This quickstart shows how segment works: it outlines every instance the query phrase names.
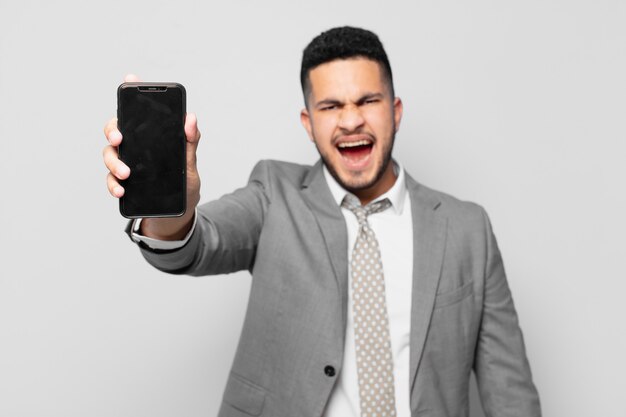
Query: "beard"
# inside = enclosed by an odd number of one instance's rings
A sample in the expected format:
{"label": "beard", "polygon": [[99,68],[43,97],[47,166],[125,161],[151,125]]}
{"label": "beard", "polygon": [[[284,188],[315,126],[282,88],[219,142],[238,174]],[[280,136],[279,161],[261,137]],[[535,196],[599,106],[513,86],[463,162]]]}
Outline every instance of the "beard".
{"label": "beard", "polygon": [[[354,194],[373,187],[381,180],[387,169],[391,160],[391,156],[395,139],[395,129],[394,129],[389,141],[388,140],[382,149],[382,157],[380,163],[375,169],[374,175],[371,179],[363,178],[358,178],[363,176],[363,173],[356,174],[356,178],[342,179],[339,174],[338,171],[332,163],[328,155],[322,152],[315,142],[322,161],[332,176],[342,188]],[[381,142],[376,141],[376,145]]]}

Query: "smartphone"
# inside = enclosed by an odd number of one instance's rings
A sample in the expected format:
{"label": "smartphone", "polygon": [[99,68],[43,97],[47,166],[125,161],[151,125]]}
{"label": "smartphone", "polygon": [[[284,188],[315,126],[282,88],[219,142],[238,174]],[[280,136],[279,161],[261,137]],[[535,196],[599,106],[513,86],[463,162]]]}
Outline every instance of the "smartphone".
{"label": "smartphone", "polygon": [[186,92],[184,87],[177,83],[163,83],[129,82],[120,85],[117,92],[118,100],[118,128],[123,137],[118,149],[119,157],[130,169],[130,176],[125,180],[119,181],[126,191],[119,201],[120,212],[125,218],[172,217],[182,216],[186,209],[186,138],[184,130],[186,111]]}

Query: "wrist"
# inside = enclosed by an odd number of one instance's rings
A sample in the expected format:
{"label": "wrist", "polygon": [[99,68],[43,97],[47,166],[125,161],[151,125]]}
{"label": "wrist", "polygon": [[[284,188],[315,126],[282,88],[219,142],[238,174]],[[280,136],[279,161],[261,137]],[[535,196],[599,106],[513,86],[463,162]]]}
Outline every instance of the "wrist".
{"label": "wrist", "polygon": [[139,234],[154,239],[166,241],[174,241],[184,239],[192,227],[195,213],[195,205],[192,209],[188,208],[183,216],[174,218],[148,218],[142,219],[139,230]]}

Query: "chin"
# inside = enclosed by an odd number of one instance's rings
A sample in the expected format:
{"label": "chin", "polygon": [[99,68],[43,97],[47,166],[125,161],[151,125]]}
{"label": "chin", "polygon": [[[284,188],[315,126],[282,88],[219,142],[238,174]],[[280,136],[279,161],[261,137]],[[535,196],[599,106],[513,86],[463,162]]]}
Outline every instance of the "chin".
{"label": "chin", "polygon": [[357,191],[368,189],[375,185],[377,179],[380,175],[376,176],[370,175],[366,178],[362,178],[359,174],[355,176],[350,176],[347,178],[335,177],[339,184],[345,189],[352,192]]}
{"label": "chin", "polygon": [[384,171],[384,167],[380,164],[367,170],[356,172],[343,170],[339,171],[335,167],[327,165],[328,169],[331,174],[343,188],[351,192],[356,192],[368,189],[375,186],[378,181],[382,178]]}

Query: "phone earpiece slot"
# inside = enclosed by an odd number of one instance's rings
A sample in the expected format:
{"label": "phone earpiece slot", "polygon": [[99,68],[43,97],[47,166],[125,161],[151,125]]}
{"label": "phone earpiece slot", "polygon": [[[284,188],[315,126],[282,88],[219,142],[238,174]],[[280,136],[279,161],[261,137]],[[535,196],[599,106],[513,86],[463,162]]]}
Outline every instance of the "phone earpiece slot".
{"label": "phone earpiece slot", "polygon": [[141,86],[137,87],[139,91],[144,92],[163,92],[167,91],[167,87],[165,86]]}

